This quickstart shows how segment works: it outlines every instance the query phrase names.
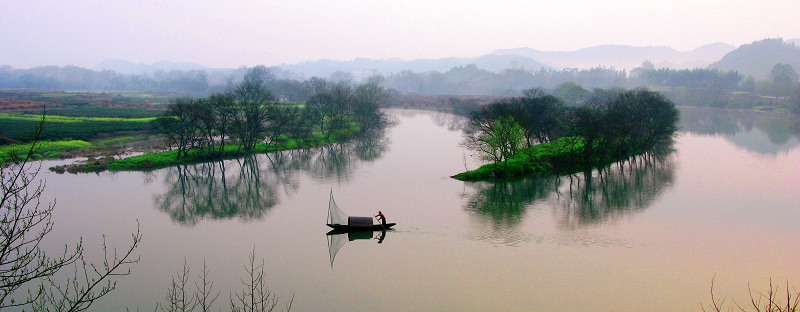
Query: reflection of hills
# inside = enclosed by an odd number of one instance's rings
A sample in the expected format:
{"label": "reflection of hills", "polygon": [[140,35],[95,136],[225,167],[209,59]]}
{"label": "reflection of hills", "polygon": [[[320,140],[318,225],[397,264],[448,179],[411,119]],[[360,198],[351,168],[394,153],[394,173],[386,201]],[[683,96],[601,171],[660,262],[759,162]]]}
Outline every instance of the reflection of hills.
{"label": "reflection of hills", "polygon": [[764,155],[775,155],[788,152],[800,146],[800,134],[795,126],[796,121],[791,120],[788,115],[752,111],[688,107],[681,107],[681,130],[694,134],[705,135],[720,135],[737,146],[749,151]]}
{"label": "reflection of hills", "polygon": [[660,149],[590,172],[557,177],[529,178],[520,180],[491,183],[469,183],[474,189],[464,208],[475,213],[491,226],[483,226],[489,231],[497,231],[501,229],[515,228],[522,220],[524,215],[532,204],[545,203],[554,206],[563,226],[572,228],[605,221],[646,209],[655,198],[671,185],[674,179],[674,164],[671,147],[664,147]]}
{"label": "reflection of hills", "polygon": [[239,159],[178,166],[166,169],[164,182],[167,187],[165,193],[153,196],[158,209],[168,213],[173,220],[183,224],[192,225],[204,219],[222,219],[239,218],[245,220],[260,219],[273,207],[279,203],[279,190],[289,195],[297,192],[299,185],[297,175],[302,173],[309,174],[318,179],[327,180],[346,181],[359,163],[363,161],[371,162],[381,157],[387,149],[387,143],[384,135],[363,138],[346,143],[338,143],[312,149],[294,150],[258,155],[251,155]]}

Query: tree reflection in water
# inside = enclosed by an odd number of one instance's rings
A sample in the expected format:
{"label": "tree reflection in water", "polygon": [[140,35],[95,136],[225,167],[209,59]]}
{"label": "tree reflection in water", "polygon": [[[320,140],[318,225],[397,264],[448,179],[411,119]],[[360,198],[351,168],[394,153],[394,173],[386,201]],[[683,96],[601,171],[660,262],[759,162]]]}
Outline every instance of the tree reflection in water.
{"label": "tree reflection in water", "polygon": [[[800,120],[787,113],[760,112],[749,110],[720,109],[696,107],[681,107],[681,131],[699,135],[721,135],[736,145],[753,152],[763,155],[776,155],[800,147]],[[759,134],[766,136],[767,140],[763,140]]]}
{"label": "tree reflection in water", "polygon": [[312,149],[294,150],[257,155],[250,155],[239,159],[178,166],[166,169],[164,182],[167,187],[165,193],[153,196],[155,203],[159,210],[166,212],[176,222],[191,226],[204,219],[222,219],[239,218],[243,220],[260,219],[279,203],[280,191],[289,197],[298,191],[299,183],[298,174],[306,173],[322,180],[346,181],[361,161],[369,162],[379,159],[387,150],[387,141],[382,132],[345,143],[338,143]]}
{"label": "tree reflection in water", "polygon": [[557,191],[558,195],[555,199],[560,213],[562,226],[569,228],[576,228],[582,225],[602,222],[631,214],[648,208],[657,197],[673,183],[675,172],[674,158],[671,147],[661,147],[661,148],[594,171],[566,176],[561,178],[561,185]]}
{"label": "tree reflection in water", "polygon": [[524,239],[523,234],[514,232],[531,206],[539,204],[554,207],[558,219],[562,227],[572,229],[588,224],[600,223],[646,209],[660,194],[672,184],[675,173],[673,151],[670,145],[660,147],[650,152],[593,171],[557,177],[532,178],[510,181],[467,183],[473,190],[468,192],[465,209],[473,212],[483,220],[483,232],[472,235],[479,238],[496,239],[498,235],[515,235],[520,237],[508,238],[510,243]]}
{"label": "tree reflection in water", "polygon": [[182,224],[193,225],[204,218],[225,219],[236,217],[244,219],[256,219],[262,217],[267,209],[277,204],[276,188],[278,184],[277,175],[263,175],[259,157],[253,155],[233,161],[223,161],[189,165],[176,166],[167,170],[165,182],[168,186],[167,190],[164,194],[153,196],[159,209],[168,213],[172,219]]}

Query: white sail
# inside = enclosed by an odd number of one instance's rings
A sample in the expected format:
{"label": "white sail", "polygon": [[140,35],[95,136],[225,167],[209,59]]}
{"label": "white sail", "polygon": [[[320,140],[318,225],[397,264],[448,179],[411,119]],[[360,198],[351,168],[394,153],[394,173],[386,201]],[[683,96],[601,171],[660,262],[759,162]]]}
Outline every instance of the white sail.
{"label": "white sail", "polygon": [[331,190],[329,202],[328,219],[328,224],[339,224],[344,225],[348,224],[348,220],[349,216],[342,212],[337,205],[334,200],[334,198]]}

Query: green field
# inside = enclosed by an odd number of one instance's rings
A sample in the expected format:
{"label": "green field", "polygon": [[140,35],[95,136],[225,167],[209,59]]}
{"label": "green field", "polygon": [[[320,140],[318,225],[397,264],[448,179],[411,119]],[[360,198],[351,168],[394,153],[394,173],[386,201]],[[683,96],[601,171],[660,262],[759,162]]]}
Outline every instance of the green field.
{"label": "green field", "polygon": [[[80,140],[68,140],[64,141],[46,141],[38,143],[32,156],[34,159],[47,158],[54,158],[61,157],[63,153],[87,149],[92,147],[92,144],[88,142]],[[12,161],[14,156],[23,157],[27,154],[31,147],[31,143],[26,143],[22,144],[18,144],[4,145],[0,146],[0,163],[6,163]]]}
{"label": "green field", "polygon": [[[45,141],[68,140],[90,140],[102,133],[112,133],[126,131],[147,131],[151,129],[151,122],[156,117],[136,118],[98,117],[75,117],[48,115],[45,120],[45,125],[40,140]],[[42,115],[13,113],[0,113],[0,135],[21,142],[28,142],[32,140],[36,127],[40,122]]]}
{"label": "green field", "polygon": [[[158,117],[163,115],[165,111],[159,110],[151,110],[135,108],[119,107],[108,107],[86,106],[71,108],[56,108],[48,109],[46,112],[48,116],[82,117],[99,117],[122,118],[141,118]],[[26,114],[41,115],[41,111],[36,111],[30,110],[23,112]]]}

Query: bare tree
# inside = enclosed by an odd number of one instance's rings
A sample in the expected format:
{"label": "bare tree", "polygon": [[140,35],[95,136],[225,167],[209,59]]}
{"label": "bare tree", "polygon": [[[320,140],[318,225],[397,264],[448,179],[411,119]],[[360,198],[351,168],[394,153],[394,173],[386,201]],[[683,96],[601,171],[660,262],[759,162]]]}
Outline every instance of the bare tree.
{"label": "bare tree", "polygon": [[[232,294],[230,298],[230,306],[232,311],[236,312],[240,311],[247,312],[261,312],[272,311],[276,308],[279,301],[278,297],[266,286],[266,281],[264,273],[264,259],[261,264],[257,264],[255,258],[255,249],[250,255],[248,264],[245,268],[247,274],[248,280],[242,280],[244,287],[240,293]],[[290,311],[294,296],[285,305],[285,310]]]}
{"label": "bare tree", "polygon": [[[104,259],[102,265],[86,262],[82,240],[75,244],[74,248],[65,245],[64,250],[55,256],[48,255],[41,247],[42,240],[53,230],[52,213],[55,207],[55,202],[42,206],[40,200],[45,188],[45,183],[36,179],[42,164],[37,166],[29,163],[38,147],[38,140],[41,135],[45,120],[44,116],[35,131],[33,143],[25,155],[13,155],[14,164],[2,169],[2,196],[0,200],[0,269],[0,309],[11,307],[31,308],[36,311],[44,310],[53,311],[81,311],[86,309],[96,300],[114,290],[116,283],[113,278],[131,273],[128,266],[139,261],[138,257],[134,259],[132,254],[141,241],[141,235],[139,230],[132,234],[133,241],[128,249],[120,253],[115,249],[109,252],[104,238],[103,243]],[[63,277],[64,267],[74,266],[73,276]]]}
{"label": "bare tree", "polygon": [[[800,291],[791,288],[787,280],[785,294],[779,291],[779,287],[773,285],[772,279],[770,278],[769,289],[766,293],[762,292],[754,291],[748,286],[750,297],[750,306],[740,304],[733,300],[733,305],[725,305],[726,298],[719,299],[715,297],[714,290],[714,278],[712,278],[710,291],[711,303],[707,305],[711,311],[721,312],[724,311],[732,311],[736,310],[744,312],[748,311],[765,312],[795,312],[800,310]],[[706,311],[705,306],[701,306],[702,311]]]}
{"label": "bare tree", "polygon": [[352,105],[352,112],[356,120],[361,127],[361,131],[364,132],[382,128],[388,121],[388,117],[380,110],[385,105],[388,98],[388,93],[382,85],[384,80],[382,76],[376,75],[367,79],[365,83],[358,86],[354,91],[355,95]]}
{"label": "bare tree", "polygon": [[235,100],[237,109],[232,119],[234,127],[234,135],[238,138],[240,147],[247,151],[252,150],[259,141],[264,139],[263,135],[265,130],[265,125],[276,105],[277,101],[264,83],[257,79],[245,80],[232,91],[232,95]]}
{"label": "bare tree", "polygon": [[203,137],[201,117],[198,113],[198,104],[194,99],[183,97],[185,98],[177,98],[168,104],[168,112],[162,117],[156,120],[155,127],[159,132],[165,135],[167,139],[167,143],[170,147],[174,146],[178,152],[177,156],[178,158],[187,156],[189,150],[195,147]]}
{"label": "bare tree", "polygon": [[314,125],[318,126],[320,131],[328,137],[334,132],[348,127],[351,118],[352,104],[355,98],[353,88],[347,84],[339,83],[330,86],[321,92],[314,95],[310,98],[306,106],[304,114]]}

